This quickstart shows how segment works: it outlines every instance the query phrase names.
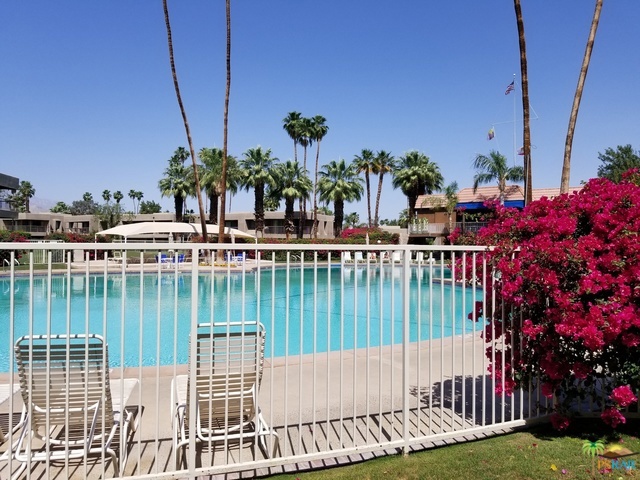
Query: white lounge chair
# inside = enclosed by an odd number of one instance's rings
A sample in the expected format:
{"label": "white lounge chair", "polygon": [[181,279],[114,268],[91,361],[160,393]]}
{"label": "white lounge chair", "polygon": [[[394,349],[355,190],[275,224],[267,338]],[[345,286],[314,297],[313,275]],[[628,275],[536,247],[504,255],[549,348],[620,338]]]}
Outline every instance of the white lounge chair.
{"label": "white lounge chair", "polygon": [[394,263],[401,263],[402,261],[402,256],[403,252],[398,250],[399,251],[393,251],[392,253],[391,262]]}
{"label": "white lounge chair", "polygon": [[353,262],[352,258],[351,253],[350,251],[345,251],[343,252],[342,253],[342,259],[344,263],[351,263]]}
{"label": "white lounge chair", "polygon": [[[190,423],[194,424],[196,441],[205,444],[226,446],[230,443],[257,442],[265,457],[275,456],[279,446],[279,435],[267,425],[258,406],[258,393],[261,381],[264,357],[265,330],[261,323],[253,322],[235,323],[200,324],[196,336],[196,371],[176,377],[172,382],[173,428],[173,453],[176,467],[180,466],[180,453],[184,452],[189,443]],[[196,403],[196,417],[192,423],[189,418],[191,381],[195,381]],[[264,436],[272,436],[273,448],[270,453]]]}
{"label": "white lounge chair", "polygon": [[360,251],[356,251],[354,254],[354,259],[355,263],[364,263],[363,253]]}
{"label": "white lounge chair", "polygon": [[[0,407],[3,411],[0,414],[0,446],[9,441],[13,441],[0,456],[0,461],[9,462],[12,452],[16,446],[16,442],[12,436],[19,431],[23,426],[26,419],[26,413],[22,401],[16,398],[14,402],[14,412],[8,411],[10,398],[15,395],[20,391],[20,386],[18,382],[12,385],[4,384],[0,384]],[[14,460],[10,466],[13,471],[10,478],[17,478],[26,468],[25,464]]]}
{"label": "white lounge chair", "polygon": [[26,406],[27,418],[13,454],[15,459],[28,465],[34,462],[81,461],[87,456],[111,459],[116,475],[122,476],[126,465],[128,450],[126,443],[120,448],[120,438],[127,442],[137,427],[137,410],[125,405],[138,384],[138,379],[123,379],[110,382],[108,352],[102,336],[80,335],[24,336],[17,340],[15,348],[22,397]]}

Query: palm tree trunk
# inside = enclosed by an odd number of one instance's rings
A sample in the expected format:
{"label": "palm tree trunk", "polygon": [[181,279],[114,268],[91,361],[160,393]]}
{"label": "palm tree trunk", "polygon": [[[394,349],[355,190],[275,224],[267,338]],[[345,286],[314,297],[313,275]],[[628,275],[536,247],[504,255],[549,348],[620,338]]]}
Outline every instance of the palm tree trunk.
{"label": "palm tree trunk", "polygon": [[376,198],[376,202],[374,220],[374,226],[377,227],[379,226],[379,207],[381,195],[384,173],[381,172],[379,175],[379,180]]}
{"label": "palm tree trunk", "polygon": [[[306,223],[307,202],[306,197],[300,200],[301,204],[299,224],[298,237],[300,239],[304,238],[304,230]],[[304,170],[306,175],[307,167],[307,145],[304,145]]]}
{"label": "palm tree trunk", "polygon": [[174,59],[172,40],[171,30],[168,11],[167,0],[163,0],[163,5],[168,42],[169,53],[172,76],[177,99],[183,120],[193,165],[195,186],[199,209],[202,233],[203,237],[207,239],[206,220],[204,207],[202,199],[200,184],[195,153],[189,125],[185,109],[181,97]]}
{"label": "palm tree trunk", "polygon": [[210,205],[209,210],[209,219],[210,223],[217,224],[218,216],[218,196],[215,192],[209,194]]}
{"label": "palm tree trunk", "polygon": [[604,0],[596,0],[596,4],[589,35],[573,103],[569,123],[565,146],[564,157],[561,177],[560,194],[568,193],[569,187],[570,169],[570,165],[572,145],[579,107],[592,52],[601,11]]}
{"label": "palm tree trunk", "polygon": [[183,202],[184,204],[182,197],[176,195],[175,197],[174,195],[174,203],[176,219],[176,222],[182,222]]}
{"label": "palm tree trunk", "polygon": [[367,196],[367,200],[368,222],[368,228],[371,228],[372,223],[371,206],[370,182],[370,175],[368,171],[365,175],[366,186]]}
{"label": "palm tree trunk", "polygon": [[260,231],[262,239],[264,236],[264,185],[260,183],[255,185],[255,202],[254,207],[255,223],[256,221],[255,228],[256,232]]}
{"label": "palm tree trunk", "polygon": [[524,166],[525,206],[532,202],[532,168],[531,149],[530,126],[530,113],[528,85],[527,59],[524,26],[521,7],[520,0],[514,0],[514,4],[517,22],[519,38],[520,60],[522,84],[523,122],[523,142]]}
{"label": "palm tree trunk", "polygon": [[[218,225],[222,227],[219,230],[219,243],[225,243],[224,227],[225,223],[226,199],[227,173],[228,139],[228,122],[229,102],[231,79],[231,65],[230,61],[231,55],[231,23],[230,0],[226,0],[226,84],[224,110],[223,129],[223,149],[222,166],[220,192],[220,216]],[[222,261],[224,258],[224,251],[218,250],[218,258]]]}
{"label": "palm tree trunk", "polygon": [[336,200],[335,203],[334,231],[334,238],[339,238],[342,232],[342,227],[344,219],[344,201],[340,200]]}
{"label": "palm tree trunk", "polygon": [[319,159],[320,144],[321,142],[318,137],[317,144],[317,148],[315,164],[315,174],[314,181],[313,198],[314,202],[313,209],[313,223],[312,236],[315,240],[317,237],[318,223],[317,214],[318,210],[317,201],[317,187],[318,181]]}

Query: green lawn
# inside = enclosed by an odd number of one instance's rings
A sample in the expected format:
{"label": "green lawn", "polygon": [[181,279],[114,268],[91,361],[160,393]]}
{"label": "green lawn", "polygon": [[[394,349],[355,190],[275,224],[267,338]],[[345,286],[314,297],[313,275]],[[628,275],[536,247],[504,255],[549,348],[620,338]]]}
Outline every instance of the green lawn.
{"label": "green lawn", "polygon": [[[640,452],[640,441],[637,437],[639,424],[632,423],[618,435],[607,434],[603,431],[594,431],[601,422],[597,420],[585,422],[564,435],[559,435],[547,426],[538,427],[523,431],[473,442],[463,443],[411,454],[406,457],[400,455],[386,457],[348,466],[292,475],[281,475],[269,477],[275,479],[298,479],[302,480],[325,479],[333,480],[342,479],[384,480],[399,479],[507,479],[511,480],[526,479],[591,479],[592,458],[582,453],[584,441],[600,439],[608,446],[615,444],[635,452]],[[627,464],[637,463],[636,468],[631,470],[619,468],[607,471],[603,466],[608,464],[604,460],[595,478],[621,479],[640,478],[640,455],[626,457]]]}

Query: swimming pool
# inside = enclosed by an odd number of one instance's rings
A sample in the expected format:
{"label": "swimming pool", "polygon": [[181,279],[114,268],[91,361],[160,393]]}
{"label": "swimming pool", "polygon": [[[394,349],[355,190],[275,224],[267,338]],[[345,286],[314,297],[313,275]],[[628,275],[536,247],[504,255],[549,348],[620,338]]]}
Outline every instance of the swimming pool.
{"label": "swimming pool", "polygon": [[[197,289],[198,322],[260,320],[267,329],[266,357],[273,357],[387,345],[402,341],[402,267],[376,266],[369,269],[361,266],[350,266],[342,268],[300,268],[265,270],[243,274],[199,274]],[[47,277],[35,277],[33,292],[33,334],[79,332],[87,331],[105,336],[109,345],[110,362],[113,366],[166,365],[186,363],[188,358],[188,341],[191,319],[191,273],[158,273],[141,275],[53,276],[49,285]],[[478,327],[466,318],[473,303],[482,297],[479,290],[439,281],[440,269],[412,267],[409,294],[410,341],[436,339],[473,331]],[[30,290],[27,278],[16,278],[14,292],[14,340],[29,333]],[[9,290],[4,280],[0,301],[0,338],[9,339]],[[3,347],[0,351],[0,371],[8,371],[10,352]],[[51,323],[47,327],[49,298]]]}

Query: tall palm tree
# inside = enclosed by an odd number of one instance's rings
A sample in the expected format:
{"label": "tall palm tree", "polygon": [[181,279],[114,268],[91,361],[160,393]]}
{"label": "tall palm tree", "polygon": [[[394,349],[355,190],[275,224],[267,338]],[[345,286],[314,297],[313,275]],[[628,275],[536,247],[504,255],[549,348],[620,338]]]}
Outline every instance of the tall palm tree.
{"label": "tall palm tree", "polygon": [[119,205],[124,196],[120,190],[114,192],[113,197],[117,204]]}
{"label": "tall palm tree", "polygon": [[[226,12],[226,80],[225,99],[223,121],[223,155],[220,200],[220,216],[219,223],[222,227],[219,231],[218,242],[225,243],[224,227],[225,227],[226,201],[226,193],[228,169],[228,123],[229,101],[231,81],[231,21],[230,0],[226,0],[225,4]],[[224,257],[224,251],[220,249],[217,253],[218,258],[222,260]]]}
{"label": "tall palm tree", "polygon": [[112,197],[110,191],[105,189],[102,193],[102,197],[106,204],[110,204],[109,203]]}
{"label": "tall palm tree", "polygon": [[474,175],[473,192],[475,193],[479,185],[490,183],[497,181],[499,191],[500,205],[504,204],[507,181],[520,182],[524,180],[524,170],[522,166],[507,167],[507,160],[505,156],[496,151],[492,150],[488,156],[480,154],[476,156],[473,166],[478,172]]}
{"label": "tall palm tree", "polygon": [[319,188],[321,201],[334,203],[334,235],[337,239],[341,234],[344,217],[344,206],[345,202],[352,202],[361,200],[363,191],[362,180],[351,165],[347,166],[344,160],[342,159],[338,161],[332,161],[325,165],[320,172]]}
{"label": "tall palm tree", "polygon": [[[302,117],[298,123],[298,141],[303,148],[303,167],[306,173],[307,171],[307,153],[308,149],[313,143],[314,128],[312,120],[306,117]],[[307,214],[307,199],[300,199],[300,220],[298,232],[298,238],[303,238],[306,224]]]}
{"label": "tall palm tree", "polygon": [[255,222],[255,230],[264,236],[264,209],[265,187],[274,183],[274,180],[271,171],[274,164],[279,159],[271,157],[271,149],[263,150],[259,145],[258,147],[249,149],[243,154],[244,158],[240,160],[240,166],[245,172],[243,183],[245,189],[253,188],[255,196],[254,208]]}
{"label": "tall palm tree", "polygon": [[189,176],[189,170],[184,165],[179,156],[173,155],[169,161],[169,165],[164,171],[165,177],[160,180],[158,184],[162,197],[173,197],[175,210],[176,222],[182,222],[185,199],[190,195],[193,190],[193,186]]}
{"label": "tall palm tree", "polygon": [[[201,185],[209,198],[209,222],[214,223],[218,223],[218,209],[221,190],[223,150],[216,148],[202,148],[199,153],[199,157],[202,164],[200,168],[202,172]],[[228,165],[226,189],[234,194],[237,193],[241,180],[241,173],[236,158],[228,155],[227,159]]]}
{"label": "tall palm tree", "polygon": [[384,150],[379,150],[374,158],[373,167],[373,173],[378,174],[378,186],[376,198],[376,202],[374,220],[374,226],[379,226],[379,208],[384,176],[389,173],[393,172],[395,163],[395,160],[391,153]]}
{"label": "tall palm tree", "polygon": [[192,159],[192,164],[195,187],[195,192],[197,197],[202,231],[203,238],[207,239],[207,233],[205,213],[201,195],[201,191],[195,153],[194,149],[189,125],[185,109],[182,100],[175,66],[172,39],[167,0],[163,0],[163,6],[168,43],[170,66],[176,95],[183,121],[188,142],[190,155]]}
{"label": "tall palm tree", "polygon": [[523,121],[523,140],[524,168],[525,176],[524,180],[525,192],[525,205],[529,204],[532,200],[532,169],[531,148],[529,103],[528,80],[527,61],[524,25],[521,7],[520,0],[514,0],[514,5],[517,23],[519,38],[520,61],[522,85]]}
{"label": "tall palm tree", "polygon": [[285,199],[285,227],[286,239],[289,240],[291,234],[295,232],[295,226],[293,221],[295,200],[308,197],[313,188],[311,181],[304,170],[297,161],[288,160],[285,163],[279,164],[273,169],[274,183],[275,188],[271,189],[271,193],[277,197]]}
{"label": "tall palm tree", "polygon": [[136,193],[137,193],[135,190],[131,189],[130,190],[128,193],[128,197],[131,198],[132,202],[134,207],[133,212],[137,214],[136,199],[137,198]]}
{"label": "tall palm tree", "polygon": [[356,172],[364,174],[365,179],[367,203],[368,221],[368,227],[372,227],[371,202],[370,175],[374,173],[374,155],[372,151],[368,149],[362,149],[360,155],[355,155],[353,165]]}
{"label": "tall palm tree", "polygon": [[294,148],[294,161],[298,162],[297,161],[297,147],[299,139],[299,124],[302,118],[301,113],[295,111],[291,111],[283,120],[283,127],[289,136],[293,140]]}
{"label": "tall palm tree", "polygon": [[569,123],[565,146],[564,157],[561,178],[560,193],[568,193],[569,188],[570,168],[572,145],[579,107],[583,91],[594,43],[603,2],[603,0],[596,0],[596,4],[582,65],[572,107]]}
{"label": "tall palm tree", "polygon": [[415,206],[418,196],[433,193],[433,191],[441,189],[444,181],[443,177],[437,164],[431,161],[428,156],[417,151],[411,151],[400,157],[395,166],[392,184],[394,188],[400,188],[403,193],[407,196],[408,202],[409,218],[411,222],[414,218],[415,212]]}
{"label": "tall palm tree", "polygon": [[319,157],[321,141],[328,132],[329,127],[325,124],[326,118],[320,115],[316,115],[311,119],[313,124],[313,138],[316,143],[317,149],[315,163],[315,173],[313,187],[313,230],[312,232],[313,238],[317,238],[318,225],[318,221],[317,217],[318,213],[317,196],[317,190],[319,166]]}

